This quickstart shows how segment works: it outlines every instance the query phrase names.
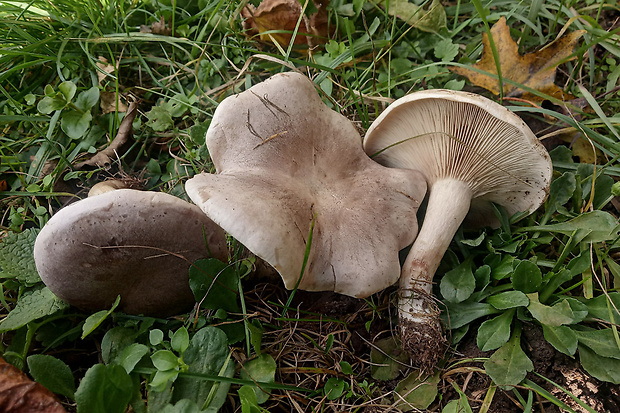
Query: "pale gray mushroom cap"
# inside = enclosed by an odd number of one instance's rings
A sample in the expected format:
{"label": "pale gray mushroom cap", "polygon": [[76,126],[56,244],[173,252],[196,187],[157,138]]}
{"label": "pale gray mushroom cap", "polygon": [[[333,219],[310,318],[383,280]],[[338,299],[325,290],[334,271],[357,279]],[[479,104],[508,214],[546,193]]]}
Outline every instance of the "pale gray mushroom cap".
{"label": "pale gray mushroom cap", "polygon": [[[398,251],[411,243],[417,233],[416,212],[427,187],[424,179],[419,172],[386,168],[370,160],[363,151],[360,136],[352,123],[322,102],[311,81],[299,74],[286,73],[276,75],[244,92],[226,99],[218,106],[207,134],[207,145],[218,174],[200,174],[186,182],[186,191],[192,199],[207,215],[255,254],[271,264],[281,275],[287,288],[292,289],[299,283],[299,289],[313,291],[333,291],[355,297],[366,297],[398,281],[400,270]],[[303,260],[313,221],[312,241],[306,269],[300,281]]]}
{"label": "pale gray mushroom cap", "polygon": [[540,206],[547,196],[552,170],[551,160],[547,152],[527,125],[515,114],[501,105],[476,94],[439,89],[415,92],[397,100],[391,105],[372,123],[364,138],[364,150],[376,161],[387,166],[399,168],[410,168],[422,171],[427,178],[430,192],[434,182],[446,178],[454,178],[468,183],[472,194],[472,203],[466,221],[469,226],[498,225],[497,219],[491,208],[490,201],[502,205],[510,215],[524,211],[532,212]]}
{"label": "pale gray mushroom cap", "polygon": [[128,189],[120,189],[81,200],[58,211],[43,228],[37,237],[34,249],[34,258],[40,277],[52,292],[68,303],[85,310],[99,310],[109,308],[120,293],[121,299],[119,309],[127,313],[163,316],[177,314],[191,308],[195,300],[188,281],[188,272],[191,264],[198,259],[211,257],[227,260],[225,232],[206,217],[198,207],[169,194]]}

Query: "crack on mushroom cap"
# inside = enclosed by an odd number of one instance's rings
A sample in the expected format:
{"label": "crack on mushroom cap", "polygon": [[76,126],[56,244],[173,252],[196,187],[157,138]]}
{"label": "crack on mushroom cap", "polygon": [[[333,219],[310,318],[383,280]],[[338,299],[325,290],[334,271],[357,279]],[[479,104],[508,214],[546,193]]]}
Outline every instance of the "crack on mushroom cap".
{"label": "crack on mushroom cap", "polygon": [[370,127],[364,140],[365,151],[371,155],[380,152],[373,159],[386,166],[419,169],[427,178],[431,192],[433,182],[446,178],[456,178],[467,183],[474,196],[467,221],[487,223],[494,217],[489,201],[503,205],[510,215],[522,211],[532,212],[546,199],[551,173],[550,159],[545,149],[521,119],[504,107],[483,97],[467,93],[439,90],[430,90],[412,94],[387,109]]}
{"label": "crack on mushroom cap", "polygon": [[192,199],[207,215],[255,254],[271,264],[281,275],[287,288],[293,288],[298,283],[311,223],[315,220],[312,243],[308,263],[298,288],[313,291],[330,290],[357,297],[365,297],[396,282],[400,272],[398,251],[411,243],[417,233],[416,212],[426,189],[426,182],[419,172],[386,168],[370,160],[362,149],[360,136],[354,126],[343,116],[328,108],[320,99],[311,81],[299,74],[287,73],[276,75],[240,94],[226,99],[218,106],[207,134],[207,143],[217,174],[199,174],[187,182],[186,189]]}

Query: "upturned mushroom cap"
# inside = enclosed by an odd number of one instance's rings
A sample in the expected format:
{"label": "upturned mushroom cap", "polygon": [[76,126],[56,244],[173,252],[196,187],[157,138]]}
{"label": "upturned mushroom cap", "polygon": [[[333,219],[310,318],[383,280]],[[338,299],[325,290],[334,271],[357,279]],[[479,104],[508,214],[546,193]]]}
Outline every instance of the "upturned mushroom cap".
{"label": "upturned mushroom cap", "polygon": [[170,316],[191,308],[195,301],[188,282],[188,270],[195,260],[211,257],[227,260],[226,235],[194,205],[168,194],[127,189],[119,189],[79,201],[58,211],[41,230],[35,242],[34,255],[36,266],[42,280],[54,294],[70,304],[85,310],[99,310],[109,308],[119,294],[121,298],[119,309],[127,313],[160,316]]}
{"label": "upturned mushroom cap", "polygon": [[525,211],[532,212],[539,207],[546,198],[552,172],[551,160],[547,152],[527,125],[514,113],[493,101],[476,94],[439,89],[416,92],[399,99],[386,109],[371,125],[364,138],[364,148],[373,159],[386,166],[402,168],[412,168],[422,171],[427,178],[430,187],[440,179],[453,178],[466,182],[472,193],[472,203],[465,223],[471,226],[496,226],[498,222],[491,208],[490,201],[502,205],[510,215]]}
{"label": "upturned mushroom cap", "polygon": [[[244,92],[226,99],[218,106],[205,139],[218,174],[200,174],[186,182],[186,191],[192,199],[207,215],[255,254],[271,264],[281,274],[286,287],[312,291],[332,291],[356,297],[366,297],[396,282],[401,272],[397,252],[412,242],[417,232],[416,212],[427,186],[419,172],[386,168],[370,160],[363,151],[360,136],[351,122],[325,105],[319,97],[312,82],[300,74],[287,73],[276,75]],[[300,280],[304,256],[310,233],[312,237],[306,269]]]}
{"label": "upturned mushroom cap", "polygon": [[364,139],[365,150],[378,162],[391,167],[417,169],[425,174],[429,188],[428,205],[421,230],[403,264],[399,292],[399,322],[403,347],[412,357],[412,362],[424,370],[431,370],[443,354],[445,344],[438,310],[432,299],[432,279],[446,250],[459,227],[467,219],[472,226],[496,225],[498,221],[492,210],[492,202],[502,205],[510,215],[522,211],[533,212],[546,198],[552,171],[551,161],[546,151],[522,120],[507,109],[481,96],[467,93],[444,90],[431,90],[411,94],[396,101],[373,122]]}

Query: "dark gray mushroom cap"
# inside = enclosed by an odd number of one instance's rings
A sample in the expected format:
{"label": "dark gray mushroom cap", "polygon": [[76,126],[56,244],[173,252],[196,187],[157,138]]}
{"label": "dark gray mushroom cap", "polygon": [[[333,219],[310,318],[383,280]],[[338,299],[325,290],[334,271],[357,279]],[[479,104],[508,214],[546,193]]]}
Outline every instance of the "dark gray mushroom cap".
{"label": "dark gray mushroom cap", "polygon": [[188,282],[188,269],[195,260],[211,257],[227,260],[225,233],[197,207],[169,194],[125,189],[119,189],[79,201],[58,211],[43,228],[36,239],[34,250],[35,263],[42,280],[53,293],[70,304],[85,310],[99,310],[109,308],[118,296],[122,296],[119,309],[127,313],[164,316],[177,314],[191,308],[195,301]]}

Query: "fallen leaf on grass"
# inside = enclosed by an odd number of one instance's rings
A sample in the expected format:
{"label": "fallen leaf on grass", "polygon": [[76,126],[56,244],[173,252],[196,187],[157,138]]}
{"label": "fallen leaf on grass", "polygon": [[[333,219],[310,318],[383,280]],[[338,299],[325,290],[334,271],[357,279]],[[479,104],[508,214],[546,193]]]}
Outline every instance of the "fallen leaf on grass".
{"label": "fallen leaf on grass", "polygon": [[170,36],[172,32],[171,28],[167,27],[166,21],[162,15],[160,20],[152,23],[151,26],[141,25],[140,28],[140,32],[145,33],[150,33],[159,35]]}
{"label": "fallen leaf on grass", "polygon": [[[244,19],[243,26],[248,36],[259,35],[261,41],[274,42],[284,46],[289,45],[298,22],[301,16],[301,21],[294,41],[295,45],[305,44],[312,45],[324,42],[328,36],[328,18],[326,8],[328,2],[314,2],[317,11],[309,16],[302,15],[302,6],[298,0],[264,0],[256,7],[249,4],[242,9],[241,15]],[[278,33],[270,31],[287,31]]]}
{"label": "fallen leaf on grass", "polygon": [[66,413],[66,411],[56,397],[42,385],[31,380],[21,371],[0,358],[0,407],[2,412],[21,413],[29,413],[33,412],[44,413]]}
{"label": "fallen leaf on grass", "polygon": [[100,107],[103,114],[118,112],[127,112],[129,107],[120,100],[120,95],[115,92],[109,92],[102,91],[100,94]]}
{"label": "fallen leaf on grass", "polygon": [[[536,90],[559,100],[569,100],[575,98],[570,94],[565,92],[554,83],[558,64],[575,58],[570,56],[574,53],[578,41],[585,32],[581,30],[575,31],[555,40],[536,52],[526,54],[522,56],[518,54],[518,46],[512,38],[504,16],[491,29],[491,34],[497,50],[503,79],[512,81]],[[474,84],[482,87],[498,95],[500,90],[497,78],[492,77],[498,73],[488,35],[484,32],[482,58],[473,66],[474,70],[462,67],[451,67],[450,70],[466,77]],[[504,96],[517,97],[536,103],[540,103],[546,99],[504,81],[503,90]],[[492,75],[481,73],[475,70],[487,72]]]}
{"label": "fallen leaf on grass", "polygon": [[105,148],[88,160],[80,163],[76,165],[76,169],[80,169],[86,166],[102,167],[110,163],[112,158],[116,156],[116,153],[120,147],[128,141],[132,134],[132,125],[137,113],[137,102],[131,102],[125,116],[121,122],[116,136],[112,142]]}
{"label": "fallen leaf on grass", "polygon": [[100,86],[104,80],[111,74],[115,71],[115,67],[109,63],[107,59],[103,56],[99,56],[96,65],[99,70],[101,71],[97,71],[98,82]]}
{"label": "fallen leaf on grass", "polygon": [[420,6],[405,0],[390,0],[387,8],[388,0],[373,0],[373,2],[388,10],[388,15],[395,16],[404,21],[408,24],[420,30],[434,33],[438,32],[443,28],[447,26],[447,20],[445,10],[439,0],[434,0],[427,11]]}

